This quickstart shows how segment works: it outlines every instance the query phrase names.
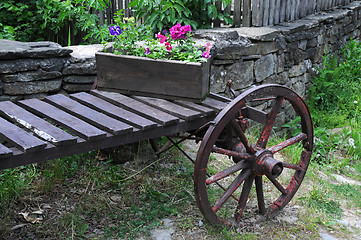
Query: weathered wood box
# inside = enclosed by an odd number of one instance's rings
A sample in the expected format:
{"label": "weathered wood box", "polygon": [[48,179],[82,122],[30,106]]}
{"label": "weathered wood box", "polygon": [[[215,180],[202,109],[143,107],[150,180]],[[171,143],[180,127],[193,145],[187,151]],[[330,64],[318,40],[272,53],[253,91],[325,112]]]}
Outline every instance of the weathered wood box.
{"label": "weathered wood box", "polygon": [[178,99],[196,101],[201,101],[209,94],[210,58],[207,62],[197,63],[187,63],[179,61],[159,59],[155,60],[149,58],[125,55],[117,55],[110,53],[96,52],[97,76],[97,89],[118,92],[125,94],[148,96],[169,99]]}

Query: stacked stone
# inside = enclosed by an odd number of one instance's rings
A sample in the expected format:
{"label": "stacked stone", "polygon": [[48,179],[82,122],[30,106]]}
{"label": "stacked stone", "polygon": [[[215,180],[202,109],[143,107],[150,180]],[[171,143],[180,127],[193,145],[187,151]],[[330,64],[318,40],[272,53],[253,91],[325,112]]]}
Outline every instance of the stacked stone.
{"label": "stacked stone", "polygon": [[35,42],[25,43],[6,40],[0,40],[0,80],[1,78],[0,91],[1,95],[0,100],[15,100],[32,97],[41,97],[48,94],[48,93],[57,92],[61,89],[62,79],[62,70],[67,58],[71,51],[71,50],[62,48],[60,45],[50,42]]}
{"label": "stacked stone", "polygon": [[214,59],[212,67],[211,84],[211,91],[224,94],[230,96],[226,86],[228,82],[232,79],[234,89],[240,93],[253,86],[269,83],[274,83],[286,85],[304,97],[314,75],[322,63],[324,51],[336,52],[352,38],[360,41],[361,9],[361,1],[355,1],[346,6],[331,10],[327,13],[320,13],[308,16],[302,19],[269,27],[220,29],[198,30],[196,37],[205,39],[213,44],[212,55]]}
{"label": "stacked stone", "polygon": [[90,91],[96,81],[96,71],[95,52],[99,51],[103,49],[103,45],[97,44],[98,45],[78,46],[73,46],[66,48],[72,50],[71,57],[67,61],[63,70],[62,73],[64,77],[63,82],[63,89],[67,92],[71,92]]}

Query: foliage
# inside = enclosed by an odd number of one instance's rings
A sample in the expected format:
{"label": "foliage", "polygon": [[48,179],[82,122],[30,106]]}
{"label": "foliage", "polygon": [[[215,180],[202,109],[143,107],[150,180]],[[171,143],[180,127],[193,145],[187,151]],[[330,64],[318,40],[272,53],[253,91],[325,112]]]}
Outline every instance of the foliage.
{"label": "foliage", "polygon": [[[229,15],[218,12],[215,5],[217,1],[215,0],[183,0],[185,1],[177,0],[134,0],[129,4],[135,12],[135,16],[139,19],[144,18],[145,24],[150,24],[154,32],[160,32],[165,29],[169,28],[177,23],[184,25],[189,25],[193,28],[207,28],[211,27],[211,19],[219,18],[227,23],[231,23],[232,21]],[[223,5],[228,5],[232,2],[229,0],[222,0]]]}
{"label": "foliage", "polygon": [[103,41],[107,40],[107,34],[104,34],[104,27],[100,26],[98,15],[90,13],[89,9],[98,10],[103,10],[109,2],[108,0],[66,0],[62,1],[58,0],[33,0],[25,1],[5,0],[0,3],[0,34],[0,38],[22,41],[35,41],[48,40],[58,42],[67,42],[68,46],[72,42],[68,39],[59,39],[60,33],[64,32],[68,32],[70,36],[75,35],[81,31],[87,33],[85,38],[88,42]]}
{"label": "foliage", "polygon": [[152,33],[150,25],[142,25],[138,26],[133,17],[129,18],[122,18],[122,11],[119,11],[115,20],[118,25],[109,27],[110,34],[115,37],[114,50],[114,54],[120,54],[131,55],[156,59],[166,59],[183,61],[188,62],[196,62],[205,61],[209,57],[210,45],[205,46],[205,52],[202,46],[196,46],[191,36],[191,26],[189,25],[182,26],[178,23],[168,30],[170,32],[164,31],[156,35],[158,39],[152,38]]}
{"label": "foliage", "polygon": [[[312,85],[310,88],[310,99],[309,104],[314,113],[318,115],[338,113],[336,115],[345,116],[351,119],[355,114],[355,103],[356,107],[360,101],[361,87],[361,44],[352,39],[342,50],[340,59],[335,54],[327,53],[325,55],[322,69],[318,69],[320,73],[317,77],[312,80]],[[326,123],[323,125],[329,127],[335,127],[340,124],[335,121]],[[332,126],[328,125],[331,123]]]}
{"label": "foliage", "polygon": [[[359,113],[361,86],[361,45],[356,41],[351,39],[340,51],[340,56],[326,51],[323,63],[323,67],[319,69],[319,75],[312,80],[312,85],[309,92],[310,96],[308,103],[312,114],[315,127],[314,159],[319,162],[327,164],[335,170],[346,173],[345,167],[351,164],[357,163],[361,153],[361,129],[360,124],[361,118]],[[338,131],[330,131],[334,128],[338,128]]]}

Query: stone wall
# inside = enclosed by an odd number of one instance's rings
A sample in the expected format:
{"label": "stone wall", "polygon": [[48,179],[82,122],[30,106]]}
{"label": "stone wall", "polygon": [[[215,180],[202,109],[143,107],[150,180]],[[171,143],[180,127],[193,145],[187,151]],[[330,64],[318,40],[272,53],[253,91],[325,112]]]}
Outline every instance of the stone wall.
{"label": "stone wall", "polygon": [[33,42],[27,43],[5,40],[0,40],[0,77],[1,81],[0,88],[0,100],[17,100],[25,98],[38,97],[42,97],[52,93],[86,91],[90,90],[96,78],[96,68],[94,54],[98,50],[102,49],[102,45],[62,47],[58,44],[50,42]]}
{"label": "stone wall", "polygon": [[310,80],[316,73],[316,69],[321,66],[322,59],[325,49],[336,53],[350,38],[360,40],[361,20],[361,1],[355,1],[348,5],[328,12],[311,15],[299,20],[270,27],[219,29],[201,30],[197,32],[197,37],[213,42],[213,60],[211,83],[211,91],[228,95],[226,85],[229,80],[233,80],[233,88],[239,93],[253,86],[269,83],[276,83],[288,86],[302,96],[306,96],[306,91],[310,84]]}
{"label": "stone wall", "polygon": [[[276,83],[288,86],[304,97],[312,77],[321,63],[324,50],[337,51],[351,38],[360,40],[361,26],[361,1],[356,1],[346,6],[335,9],[329,12],[309,16],[299,20],[271,27],[249,28],[226,28],[203,30],[197,31],[195,37],[201,42],[209,42],[213,43],[212,52],[213,60],[211,80],[211,91],[229,96],[226,85],[229,80],[233,80],[233,88],[239,93],[253,86],[269,83]],[[0,40],[0,100],[10,99],[15,100],[32,97],[41,97],[51,93],[64,92],[89,91],[96,78],[96,69],[94,53],[102,48],[102,45],[62,47],[57,44],[49,42],[23,43],[5,40]]]}

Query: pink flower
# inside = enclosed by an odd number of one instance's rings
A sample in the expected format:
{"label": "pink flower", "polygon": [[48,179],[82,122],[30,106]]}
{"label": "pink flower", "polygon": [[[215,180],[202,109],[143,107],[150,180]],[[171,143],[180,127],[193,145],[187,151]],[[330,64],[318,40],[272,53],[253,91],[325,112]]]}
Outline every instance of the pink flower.
{"label": "pink flower", "polygon": [[172,47],[169,42],[166,42],[165,45],[167,50],[170,51],[172,50]]}
{"label": "pink flower", "polygon": [[190,25],[182,26],[178,23],[177,24],[173,26],[170,30],[171,37],[173,40],[182,39],[186,39],[186,34],[191,31],[191,27]]}
{"label": "pink flower", "polygon": [[160,41],[160,43],[164,43],[168,38],[163,35],[159,33],[156,35],[159,39]]}
{"label": "pink flower", "polygon": [[205,58],[209,58],[210,57],[209,53],[205,51],[205,52],[202,53],[202,57]]}
{"label": "pink flower", "polygon": [[210,50],[212,46],[211,42],[210,44],[208,41],[204,47],[206,48],[206,52],[210,53]]}
{"label": "pink flower", "polygon": [[183,28],[185,32],[191,32],[191,26],[190,25],[186,25],[181,28]]}

